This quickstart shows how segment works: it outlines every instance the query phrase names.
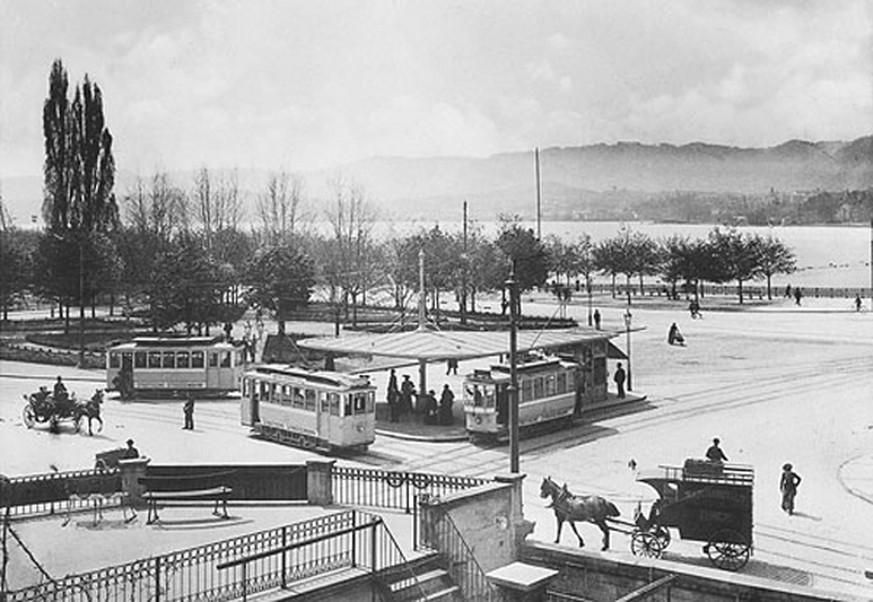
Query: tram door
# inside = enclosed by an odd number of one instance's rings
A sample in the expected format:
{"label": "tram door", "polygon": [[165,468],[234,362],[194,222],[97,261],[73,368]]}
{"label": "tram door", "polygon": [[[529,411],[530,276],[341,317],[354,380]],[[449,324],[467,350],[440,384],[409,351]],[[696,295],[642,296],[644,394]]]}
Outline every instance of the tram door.
{"label": "tram door", "polygon": [[501,383],[497,385],[496,403],[497,409],[497,423],[500,425],[506,425],[508,421],[509,397],[508,388],[506,384]]}
{"label": "tram door", "polygon": [[[318,407],[317,426],[319,438],[329,441],[331,440],[330,417],[330,413],[331,397],[336,397],[337,393],[330,393],[323,391],[318,391]],[[338,399],[336,403],[338,406]]]}
{"label": "tram door", "polygon": [[247,379],[243,379],[243,393],[241,407],[241,424],[249,426],[253,426],[259,422],[259,402],[258,381]]}

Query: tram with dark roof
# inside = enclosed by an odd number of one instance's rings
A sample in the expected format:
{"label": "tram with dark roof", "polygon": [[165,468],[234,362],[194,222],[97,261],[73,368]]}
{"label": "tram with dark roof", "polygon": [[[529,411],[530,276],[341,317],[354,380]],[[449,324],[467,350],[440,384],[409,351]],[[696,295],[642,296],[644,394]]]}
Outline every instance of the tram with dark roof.
{"label": "tram with dark roof", "polygon": [[[579,363],[558,357],[529,355],[520,357],[517,366],[519,410],[519,427],[524,430],[539,425],[571,420],[575,412],[577,400],[577,376]],[[467,432],[472,440],[505,439],[508,435],[510,366],[506,364],[496,364],[487,369],[477,369],[465,379],[463,393]]]}
{"label": "tram with dark roof", "polygon": [[368,377],[329,371],[312,370],[279,364],[267,364],[257,366],[245,373],[242,380],[241,422],[262,437],[285,444],[328,451],[364,451],[375,439],[375,389]]}
{"label": "tram with dark roof", "polygon": [[237,391],[240,385],[240,378],[245,366],[243,349],[218,337],[188,336],[163,336],[138,336],[131,341],[111,346],[106,351],[106,368],[107,390],[118,390],[125,399],[141,395],[161,396],[194,393],[202,395],[223,395]]}

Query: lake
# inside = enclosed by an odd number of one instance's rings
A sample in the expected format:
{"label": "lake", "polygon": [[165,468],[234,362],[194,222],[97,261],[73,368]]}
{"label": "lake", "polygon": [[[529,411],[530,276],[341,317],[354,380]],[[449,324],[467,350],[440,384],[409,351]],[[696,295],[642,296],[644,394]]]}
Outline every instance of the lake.
{"label": "lake", "polygon": [[[871,230],[867,225],[851,226],[806,226],[740,227],[739,231],[778,238],[794,251],[798,270],[794,274],[777,276],[773,283],[782,286],[790,282],[793,286],[818,287],[862,288],[870,286]],[[587,232],[596,242],[615,236],[622,224],[618,222],[542,222],[543,237],[553,234],[571,242]],[[701,224],[673,224],[642,222],[629,222],[630,229],[645,233],[656,239],[665,238],[676,234],[701,239],[705,238],[714,226]],[[379,222],[375,232],[377,236],[402,235],[433,226],[436,222],[395,222]],[[488,236],[495,236],[499,228],[499,222],[476,222]],[[460,232],[463,225],[459,222],[438,222],[445,231]],[[536,222],[524,222],[524,226],[536,229]]]}

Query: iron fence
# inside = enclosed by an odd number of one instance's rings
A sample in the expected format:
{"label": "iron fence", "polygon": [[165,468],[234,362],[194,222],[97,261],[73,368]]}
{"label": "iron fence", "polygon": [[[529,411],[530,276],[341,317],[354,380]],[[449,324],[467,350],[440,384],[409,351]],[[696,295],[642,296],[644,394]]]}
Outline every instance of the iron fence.
{"label": "iron fence", "polygon": [[10,517],[20,517],[67,512],[84,509],[95,503],[98,496],[102,498],[100,502],[105,506],[119,505],[126,502],[118,495],[122,490],[121,473],[116,469],[106,471],[90,470],[59,472],[10,478],[4,485],[0,497],[0,506],[8,508]]}
{"label": "iron fence", "polygon": [[[335,570],[359,566],[373,571],[404,560],[398,549],[392,552],[390,543],[362,534],[361,525],[375,520],[373,516],[354,511],[346,511],[314,519],[180,551],[54,580],[8,593],[5,602],[33,602],[47,600],[82,602],[125,600],[129,602],[186,602],[207,600],[219,602],[238,599],[247,595],[281,587],[302,579]],[[258,557],[257,562],[246,562],[244,570],[219,570],[220,565],[236,564],[248,557]]]}
{"label": "iron fence", "polygon": [[504,598],[501,592],[489,582],[484,571],[476,559],[474,554],[449,514],[437,506],[423,506],[419,515],[420,521],[420,538],[419,547],[428,549],[438,552],[446,559],[447,569],[453,580],[460,588],[465,600],[473,600],[485,602],[502,602]]}
{"label": "iron fence", "polygon": [[415,472],[389,471],[377,469],[335,466],[332,469],[332,490],[335,503],[344,505],[398,509],[411,514],[416,506],[418,495],[423,494],[441,497],[453,492],[472,488],[491,482],[482,478]]}

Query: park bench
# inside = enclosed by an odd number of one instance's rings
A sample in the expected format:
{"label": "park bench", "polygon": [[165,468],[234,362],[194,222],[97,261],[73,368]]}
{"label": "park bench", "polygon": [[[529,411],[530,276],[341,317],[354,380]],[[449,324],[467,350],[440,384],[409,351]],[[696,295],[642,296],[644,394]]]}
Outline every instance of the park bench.
{"label": "park bench", "polygon": [[141,498],[146,501],[148,510],[147,524],[151,524],[159,520],[158,511],[158,505],[168,505],[168,502],[191,502],[214,501],[213,514],[224,519],[229,518],[227,511],[227,500],[233,489],[226,485],[234,472],[209,473],[171,476],[150,476],[140,477],[137,482],[145,488]]}

